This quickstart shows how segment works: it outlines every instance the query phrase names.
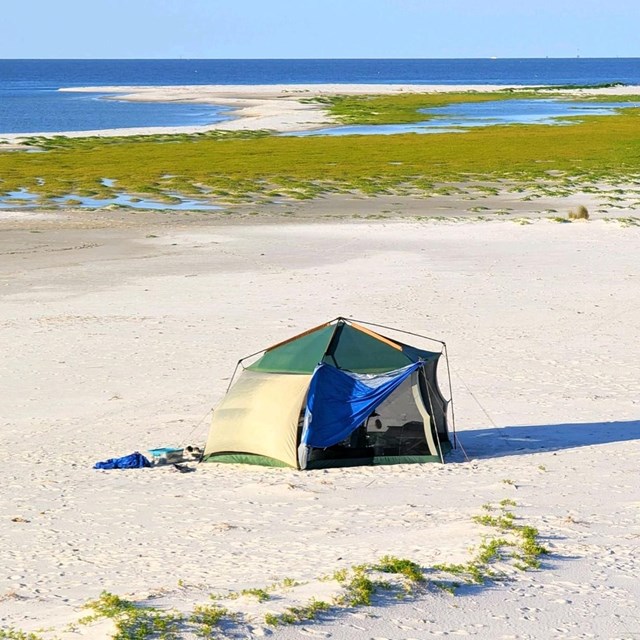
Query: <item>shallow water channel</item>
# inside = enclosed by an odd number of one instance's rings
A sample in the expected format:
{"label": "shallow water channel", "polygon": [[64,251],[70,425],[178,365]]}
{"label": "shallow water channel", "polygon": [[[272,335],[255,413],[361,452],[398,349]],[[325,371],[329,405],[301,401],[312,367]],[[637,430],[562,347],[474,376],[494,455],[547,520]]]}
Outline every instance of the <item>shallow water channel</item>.
{"label": "shallow water channel", "polygon": [[[204,200],[188,199],[183,198],[178,194],[166,194],[180,199],[179,202],[167,203],[150,199],[134,197],[126,193],[118,193],[113,197],[104,199],[80,196],[71,194],[66,196],[55,198],[44,205],[37,195],[23,188],[19,190],[12,191],[0,196],[0,209],[28,209],[48,207],[97,209],[115,205],[128,208],[142,210],[167,210],[178,211],[182,210],[195,211],[212,211],[222,208]],[[102,180],[106,184],[108,180]]]}
{"label": "shallow water channel", "polygon": [[436,108],[423,109],[419,111],[429,116],[428,120],[405,124],[355,125],[326,128],[310,131],[303,131],[286,135],[305,136],[332,135],[386,135],[406,133],[436,133],[465,132],[471,128],[513,124],[568,125],[576,122],[574,117],[614,115],[622,108],[639,107],[640,103],[630,102],[605,102],[571,101],[552,99],[514,99],[454,104]]}

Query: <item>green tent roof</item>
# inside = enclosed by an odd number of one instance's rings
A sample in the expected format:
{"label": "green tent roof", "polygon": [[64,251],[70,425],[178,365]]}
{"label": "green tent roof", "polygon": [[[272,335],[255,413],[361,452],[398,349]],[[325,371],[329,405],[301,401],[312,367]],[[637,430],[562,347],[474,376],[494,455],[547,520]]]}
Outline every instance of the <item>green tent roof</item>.
{"label": "green tent roof", "polygon": [[320,326],[267,349],[259,359],[248,367],[250,370],[278,373],[311,373],[320,362],[328,363],[338,368],[358,373],[379,373],[397,369],[419,360],[429,360],[437,358],[440,354],[411,347],[385,337],[357,324],[340,319]]}

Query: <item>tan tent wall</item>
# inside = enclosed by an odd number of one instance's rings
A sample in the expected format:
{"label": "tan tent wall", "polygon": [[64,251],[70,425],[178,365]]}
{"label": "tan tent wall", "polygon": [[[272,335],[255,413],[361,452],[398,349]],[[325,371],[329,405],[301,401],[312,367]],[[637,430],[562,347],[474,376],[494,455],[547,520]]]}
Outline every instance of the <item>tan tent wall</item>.
{"label": "tan tent wall", "polygon": [[278,374],[245,370],[213,413],[212,423],[205,449],[204,457],[217,453],[249,453],[273,458],[293,467],[297,467],[297,433],[300,414],[311,378],[309,374]]}

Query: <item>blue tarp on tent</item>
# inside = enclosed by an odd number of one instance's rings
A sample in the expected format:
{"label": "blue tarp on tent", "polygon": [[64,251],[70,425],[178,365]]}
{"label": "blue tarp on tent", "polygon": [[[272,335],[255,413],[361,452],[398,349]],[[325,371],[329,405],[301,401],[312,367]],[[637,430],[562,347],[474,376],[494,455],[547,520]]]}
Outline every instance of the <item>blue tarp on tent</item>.
{"label": "blue tarp on tent", "polygon": [[405,367],[382,374],[357,374],[340,370],[327,364],[321,364],[315,369],[310,384],[301,443],[307,446],[321,448],[333,446],[348,437],[403,381],[425,363],[415,362]]}

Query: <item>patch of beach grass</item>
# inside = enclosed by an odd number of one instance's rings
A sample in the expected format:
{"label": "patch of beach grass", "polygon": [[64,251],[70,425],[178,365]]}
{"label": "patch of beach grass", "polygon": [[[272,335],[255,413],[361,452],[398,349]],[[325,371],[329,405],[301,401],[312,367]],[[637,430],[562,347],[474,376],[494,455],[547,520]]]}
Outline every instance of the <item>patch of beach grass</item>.
{"label": "patch of beach grass", "polygon": [[[528,525],[517,524],[515,514],[507,508],[516,505],[513,501],[506,500],[499,502],[499,512],[495,515],[487,513],[474,517],[476,523],[495,529],[506,535],[483,540],[474,558],[466,564],[437,564],[432,569],[459,579],[444,583],[439,580],[437,586],[442,587],[445,583],[447,591],[454,593],[460,584],[460,579],[465,584],[480,584],[505,578],[505,574],[494,570],[491,566],[500,561],[510,561],[515,568],[522,571],[541,568],[540,556],[547,554],[548,550],[538,542],[539,533],[537,529]],[[492,506],[488,510],[485,505],[485,510],[492,511]]]}
{"label": "patch of beach grass", "polygon": [[618,224],[623,227],[631,227],[640,226],[640,217],[630,216],[624,216],[626,217],[612,218],[605,218],[605,222],[613,222]]}
{"label": "patch of beach grass", "polygon": [[258,588],[249,588],[241,591],[240,594],[244,596],[249,596],[255,598],[259,602],[264,602],[270,599],[272,597],[266,589]]}
{"label": "patch of beach grass", "polygon": [[41,635],[33,633],[21,631],[12,627],[0,628],[0,640],[43,640],[43,637]]}
{"label": "patch of beach grass", "polygon": [[212,637],[224,618],[230,615],[227,609],[214,605],[197,605],[194,609],[188,620],[195,628],[195,634],[200,637],[207,638]]}
{"label": "patch of beach grass", "polygon": [[[476,523],[493,530],[493,535],[483,538],[469,562],[457,564],[438,564],[431,567],[423,567],[409,559],[386,555],[374,563],[342,568],[324,580],[336,583],[339,590],[329,601],[313,597],[279,610],[272,610],[274,603],[286,594],[295,600],[294,588],[301,586],[309,590],[310,584],[302,585],[289,577],[264,588],[252,588],[225,594],[211,594],[214,604],[197,604],[187,615],[144,605],[105,591],[99,597],[85,605],[90,612],[68,631],[78,631],[79,627],[104,619],[112,620],[114,627],[112,638],[116,640],[171,640],[194,635],[201,638],[224,637],[227,631],[238,631],[240,627],[262,615],[266,626],[289,625],[316,618],[323,612],[380,604],[374,597],[382,592],[403,599],[422,590],[437,588],[455,596],[461,585],[478,585],[510,579],[505,567],[523,571],[540,568],[540,557],[548,552],[539,542],[539,532],[532,526],[519,523],[511,508],[516,507],[515,501],[507,498],[496,504],[487,503],[482,506],[483,513],[473,518]],[[248,618],[239,612],[233,612],[223,605],[238,601],[239,596],[248,596],[257,599],[257,606],[267,603],[268,609],[261,614],[254,612]],[[7,628],[0,632],[0,640],[43,640],[40,635]],[[178,580],[179,589],[194,587]]]}
{"label": "patch of beach grass", "polygon": [[289,607],[279,614],[270,613],[266,613],[264,617],[265,623],[270,626],[274,626],[292,624],[305,620],[314,620],[320,612],[326,611],[331,608],[331,604],[312,598],[307,604],[300,606],[293,606]]}
{"label": "patch of beach grass", "polygon": [[79,620],[78,624],[86,625],[100,619],[106,618],[113,621],[115,628],[115,632],[112,636],[113,640],[142,640],[153,637],[162,640],[178,640],[180,628],[184,618],[178,613],[162,611],[152,607],[148,607],[129,601],[109,592],[103,591],[98,599],[91,601],[85,605],[85,609],[90,609],[93,613]]}

